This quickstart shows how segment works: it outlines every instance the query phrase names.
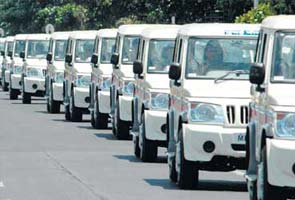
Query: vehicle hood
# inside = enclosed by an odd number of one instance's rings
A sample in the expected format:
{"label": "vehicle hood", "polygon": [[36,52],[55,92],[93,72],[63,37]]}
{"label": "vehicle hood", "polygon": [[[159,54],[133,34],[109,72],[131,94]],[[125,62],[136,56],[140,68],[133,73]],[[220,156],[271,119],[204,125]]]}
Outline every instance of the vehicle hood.
{"label": "vehicle hood", "polygon": [[133,78],[134,76],[133,69],[133,65],[131,64],[129,65],[121,65],[119,71],[120,69],[120,71],[122,75],[122,76],[127,77]]}
{"label": "vehicle hood", "polygon": [[77,74],[78,73],[87,74],[91,73],[92,69],[92,68],[90,63],[74,63],[74,64],[73,66]]}
{"label": "vehicle hood", "polygon": [[65,68],[65,62],[63,61],[54,61],[53,63],[55,70],[64,70]]}
{"label": "vehicle hood", "polygon": [[47,68],[47,61],[44,59],[26,59],[26,65],[29,66],[44,68]]}
{"label": "vehicle hood", "polygon": [[100,74],[107,75],[111,75],[113,70],[113,65],[111,64],[99,64],[98,68],[96,69],[98,69]]}
{"label": "vehicle hood", "polygon": [[145,74],[145,80],[151,88],[164,89],[168,89],[169,87],[169,79],[167,74]]}
{"label": "vehicle hood", "polygon": [[266,90],[267,96],[268,94],[268,99],[267,99],[270,105],[281,106],[294,106],[295,104],[295,93],[293,92],[295,89],[295,85],[293,84],[270,84]]}
{"label": "vehicle hood", "polygon": [[213,98],[250,98],[250,88],[251,84],[246,80],[227,80],[216,83],[214,83],[214,80],[185,80],[183,84],[184,84],[184,91],[186,96],[194,97]]}

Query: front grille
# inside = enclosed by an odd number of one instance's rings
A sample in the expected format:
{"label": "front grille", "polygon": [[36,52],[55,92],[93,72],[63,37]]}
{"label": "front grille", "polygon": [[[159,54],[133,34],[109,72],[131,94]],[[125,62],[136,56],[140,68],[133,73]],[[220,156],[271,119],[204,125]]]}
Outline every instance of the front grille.
{"label": "front grille", "polygon": [[235,122],[235,107],[233,106],[228,106],[226,107],[228,122],[230,124],[234,124]]}
{"label": "front grille", "polygon": [[240,116],[241,124],[248,124],[249,120],[249,111],[248,106],[241,106],[240,111]]}
{"label": "front grille", "polygon": [[246,151],[246,145],[240,144],[233,144],[231,145],[233,150],[236,151]]}
{"label": "front grille", "polygon": [[239,108],[231,105],[227,105],[229,106],[226,106],[226,112],[228,124],[232,124],[231,125],[238,123],[242,125],[244,125],[248,124],[249,120],[249,110],[248,106],[242,106]]}

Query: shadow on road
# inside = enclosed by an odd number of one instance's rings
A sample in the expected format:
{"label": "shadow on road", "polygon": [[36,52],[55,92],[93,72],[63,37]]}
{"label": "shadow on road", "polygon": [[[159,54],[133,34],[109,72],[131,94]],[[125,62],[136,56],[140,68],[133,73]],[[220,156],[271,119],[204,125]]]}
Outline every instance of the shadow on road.
{"label": "shadow on road", "polygon": [[[21,104],[25,106],[26,105],[44,105],[47,103],[43,102],[33,102],[30,104],[24,104],[21,102],[11,102],[11,104]],[[8,98],[8,100],[9,100],[9,99]]]}
{"label": "shadow on road", "polygon": [[141,160],[137,158],[133,155],[114,155],[112,156],[121,160],[126,160],[130,162],[136,163],[140,163],[141,161]]}
{"label": "shadow on road", "polygon": [[113,134],[111,133],[98,133],[93,135],[97,136],[96,137],[105,139],[110,140],[117,140]]}
{"label": "shadow on road", "polygon": [[[195,190],[206,191],[222,191],[241,192],[247,192],[247,186],[245,182],[239,181],[234,181],[214,180],[200,180],[199,185]],[[179,189],[176,184],[172,183],[169,179],[145,179],[143,180],[152,186],[162,187],[163,189],[174,190],[179,190]]]}

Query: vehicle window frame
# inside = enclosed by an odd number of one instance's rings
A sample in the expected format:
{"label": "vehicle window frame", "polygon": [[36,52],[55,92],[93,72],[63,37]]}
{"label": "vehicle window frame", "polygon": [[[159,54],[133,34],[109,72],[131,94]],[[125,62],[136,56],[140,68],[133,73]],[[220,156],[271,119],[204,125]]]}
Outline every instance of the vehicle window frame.
{"label": "vehicle window frame", "polygon": [[[105,61],[103,63],[101,58],[102,56],[102,51],[103,53],[102,48],[103,40],[115,40],[115,44],[116,43],[116,39],[115,39],[111,37],[103,37],[102,39],[101,37],[99,41],[100,45],[100,49],[101,47],[100,52],[98,51],[99,52],[100,64],[111,64],[111,58],[110,56],[110,60],[109,61]],[[111,51],[111,55],[115,52],[115,49],[112,53]]]}

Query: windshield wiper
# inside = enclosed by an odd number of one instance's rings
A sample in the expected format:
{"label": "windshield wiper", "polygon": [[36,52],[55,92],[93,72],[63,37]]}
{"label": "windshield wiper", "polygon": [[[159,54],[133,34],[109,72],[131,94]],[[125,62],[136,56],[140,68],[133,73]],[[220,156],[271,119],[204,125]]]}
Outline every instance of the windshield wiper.
{"label": "windshield wiper", "polygon": [[214,80],[214,83],[216,83],[220,80],[222,80],[232,74],[235,74],[237,77],[243,74],[249,74],[249,71],[247,70],[233,70],[235,71],[230,71],[223,75],[219,77]]}

